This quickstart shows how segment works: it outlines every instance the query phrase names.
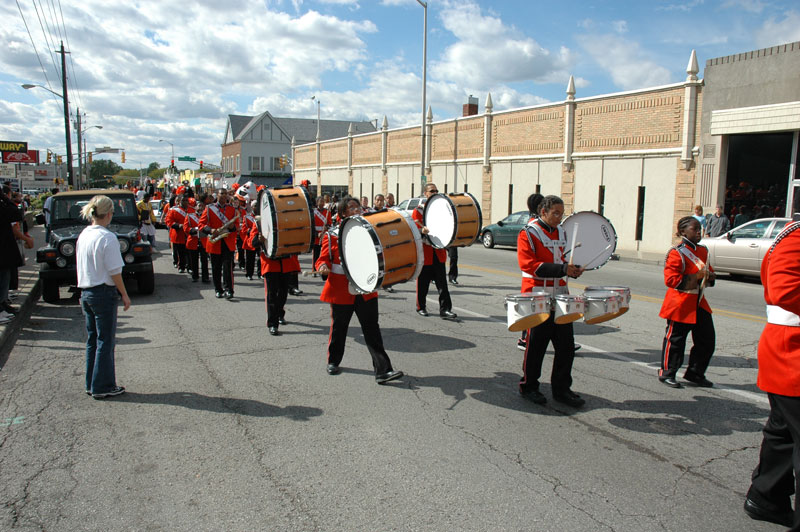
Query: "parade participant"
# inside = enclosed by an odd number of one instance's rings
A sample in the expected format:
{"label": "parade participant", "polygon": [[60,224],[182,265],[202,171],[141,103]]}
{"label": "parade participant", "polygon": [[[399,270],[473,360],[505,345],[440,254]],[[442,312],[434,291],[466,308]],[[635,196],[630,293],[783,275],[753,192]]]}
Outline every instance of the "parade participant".
{"label": "parade participant", "polygon": [[[228,204],[229,198],[228,192],[225,188],[217,190],[217,202],[208,204],[200,219],[199,230],[209,236],[206,248],[211,260],[212,274],[216,297],[230,299],[234,298],[233,269],[233,255],[236,249],[236,237],[239,227],[239,221],[236,217],[235,209]],[[218,237],[223,231],[230,234],[212,243],[211,238]]]}
{"label": "parade participant", "polygon": [[[246,206],[246,201],[239,193],[245,190],[240,186],[232,196],[231,203],[239,217],[240,223],[243,224],[246,213],[245,204]],[[243,239],[244,233],[239,231],[236,238],[236,254],[237,252],[236,263],[240,270],[245,270],[245,262],[244,243]]]}
{"label": "parade participant", "polygon": [[[744,510],[753,519],[766,521],[790,527],[791,531],[800,531],[800,503],[796,497],[800,492],[800,223],[794,222],[783,229],[762,261],[761,276],[767,308],[767,323],[758,342],[758,387],[769,395],[770,413],[764,427],[759,462],[752,475],[752,482],[744,502]],[[792,512],[791,497],[795,494],[795,508]]]}
{"label": "parade participant", "polygon": [[[416,285],[417,292],[416,305],[416,312],[422,316],[430,315],[426,309],[426,301],[430,283],[434,280],[439,296],[439,315],[444,319],[454,319],[458,316],[452,311],[452,304],[447,284],[445,265],[447,253],[445,249],[434,249],[425,238],[423,242],[424,264],[418,277]],[[425,202],[432,196],[438,193],[437,186],[433,183],[427,183],[424,187],[425,198],[413,212],[412,217],[423,235],[427,235],[430,231],[423,224],[423,217]]]}
{"label": "parade participant", "polygon": [[[581,266],[568,263],[564,258],[568,246],[565,231],[560,225],[564,212],[564,205],[561,198],[552,195],[544,197],[539,206],[539,217],[529,222],[519,234],[517,245],[518,262],[523,275],[522,292],[530,292],[535,287],[550,291],[553,296],[569,293],[565,277],[577,278],[585,271]],[[537,404],[546,404],[546,398],[539,390],[539,381],[543,359],[549,343],[553,343],[554,357],[551,375],[551,388],[555,400],[573,407],[579,407],[585,404],[585,400],[571,390],[572,380],[571,373],[574,357],[574,335],[572,323],[556,324],[552,310],[549,318],[540,325],[529,330],[523,364],[523,375],[518,386],[522,396]]]}
{"label": "parade participant", "polygon": [[[196,282],[200,279],[199,264],[199,256],[201,248],[198,229],[200,221],[200,216],[196,209],[192,209],[185,218],[183,229],[186,236],[186,246],[188,269],[191,273],[192,282]],[[190,209],[197,206],[201,212],[204,206],[198,203],[193,197],[189,202]],[[205,279],[208,279],[207,260],[203,274]]]}
{"label": "parade participant", "polygon": [[386,206],[385,202],[385,198],[383,194],[376,194],[373,200],[373,204],[372,211],[375,212],[384,209]]}
{"label": "parade participant", "polygon": [[258,235],[258,229],[256,220],[251,211],[252,207],[245,199],[245,215],[242,221],[242,229],[240,232],[243,236],[242,249],[243,247],[245,258],[245,275],[248,280],[252,280],[253,278],[256,259],[256,249],[261,246],[259,240],[250,236],[253,229]]}
{"label": "parade participant", "polygon": [[[332,318],[328,347],[327,372],[331,376],[340,373],[340,365],[343,357],[349,324],[354,311],[360,323],[365,342],[372,358],[376,381],[380,384],[402,377],[404,373],[392,369],[391,362],[384,348],[378,320],[379,314],[377,292],[354,295],[349,291],[347,278],[340,262],[338,225],[323,235],[321,254],[315,265],[319,272],[328,276],[319,299],[330,304]],[[339,203],[340,220],[360,213],[360,206],[357,199],[347,196]]]}
{"label": "parade participant", "polygon": [[117,237],[107,227],[113,218],[114,206],[110,198],[100,195],[92,198],[81,210],[81,217],[92,223],[81,232],[76,244],[77,285],[81,290],[80,300],[87,330],[85,391],[97,400],[122,394],[126,389],[116,384],[114,357],[118,301],[117,292],[121,295],[124,311],[128,310],[131,304],[122,277],[123,262]]}
{"label": "parade participant", "polygon": [[385,207],[388,209],[393,209],[395,206],[395,198],[393,194],[392,193],[388,193],[385,198],[386,199],[386,203]]}
{"label": "parade participant", "polygon": [[369,198],[366,196],[362,196],[361,199],[361,212],[363,213],[372,211],[371,210],[369,204]]}
{"label": "parade participant", "polygon": [[314,243],[312,249],[312,264],[316,264],[317,260],[319,259],[321,247],[321,241],[322,235],[326,232],[328,227],[330,227],[332,222],[329,210],[325,206],[325,200],[324,196],[317,197],[316,206],[314,210],[314,222],[315,232]]}
{"label": "parade participant", "polygon": [[199,220],[208,205],[214,201],[211,195],[203,193],[198,198],[196,205],[196,212],[195,214],[198,219],[198,233],[199,243],[198,247],[199,263],[199,267],[201,275],[201,282],[206,284],[211,282],[209,274],[209,256],[207,252],[208,240],[208,236],[203,232],[199,230]]}
{"label": "parade participant", "polygon": [[288,296],[290,283],[293,272],[299,271],[299,261],[296,254],[274,259],[269,258],[264,252],[266,240],[254,223],[250,228],[247,240],[252,244],[256,242],[260,243],[260,262],[261,268],[260,273],[264,280],[265,300],[267,315],[267,325],[270,335],[276,336],[280,334],[278,330],[279,325],[286,325],[285,314],[285,306]]}
{"label": "parade participant", "polygon": [[[534,193],[527,198],[527,206],[529,213],[529,223],[535,221],[538,217],[539,211],[539,207],[544,197],[542,194]],[[521,293],[530,293],[533,289],[533,281],[523,276],[522,281]],[[522,330],[520,338],[517,343],[518,349],[525,351],[527,346],[527,330]]]}
{"label": "parade participant", "polygon": [[143,236],[145,236],[153,248],[155,248],[156,238],[155,224],[157,220],[150,205],[151,195],[149,192],[145,192],[141,201],[136,204],[139,215],[140,223],[140,231]]}
{"label": "parade participant", "polygon": [[715,331],[710,307],[703,294],[703,289],[714,284],[715,274],[708,262],[708,249],[699,243],[702,233],[701,224],[691,215],[678,220],[676,236],[682,237],[682,243],[670,249],[665,259],[664,278],[667,290],[659,315],[667,321],[666,331],[662,346],[662,362],[658,374],[659,380],[666,385],[675,388],[683,387],[676,379],[676,375],[683,362],[687,336],[692,333],[693,346],[690,353],[688,366],[683,379],[702,387],[712,387],[713,383],[704,377],[715,347]]}
{"label": "parade participant", "polygon": [[177,260],[177,265],[179,273],[184,273],[188,265],[188,261],[186,251],[186,235],[183,230],[183,226],[188,212],[188,198],[179,195],[176,201],[176,206],[172,207],[166,217],[165,224],[169,229],[169,236],[173,252],[173,261]]}

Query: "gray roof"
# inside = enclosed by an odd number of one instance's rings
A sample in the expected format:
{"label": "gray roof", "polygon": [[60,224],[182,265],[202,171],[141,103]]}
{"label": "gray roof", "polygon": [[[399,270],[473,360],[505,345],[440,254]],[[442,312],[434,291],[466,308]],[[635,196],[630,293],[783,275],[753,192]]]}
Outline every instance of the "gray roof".
{"label": "gray roof", "polygon": [[233,115],[229,115],[229,121],[231,126],[232,132],[232,138],[236,138],[241,132],[249,123],[252,120],[253,116]]}
{"label": "gray roof", "polygon": [[[316,141],[317,123],[317,119],[287,118],[283,118],[273,117],[278,124],[290,137],[294,137],[296,144],[304,144]],[[377,131],[375,125],[371,122],[358,122],[342,120],[320,120],[320,139],[325,140],[346,137],[351,122],[353,126],[353,135]]]}

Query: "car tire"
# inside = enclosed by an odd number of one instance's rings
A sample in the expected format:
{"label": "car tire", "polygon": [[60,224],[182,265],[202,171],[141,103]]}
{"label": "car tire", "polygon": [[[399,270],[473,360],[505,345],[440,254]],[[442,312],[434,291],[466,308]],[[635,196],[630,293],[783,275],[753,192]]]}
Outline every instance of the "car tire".
{"label": "car tire", "polygon": [[486,231],[482,236],[482,242],[485,248],[493,248],[495,244],[493,235],[490,231]]}
{"label": "car tire", "polygon": [[50,303],[58,303],[60,299],[59,288],[58,282],[51,280],[41,279],[41,293],[43,301]]}
{"label": "car tire", "polygon": [[149,295],[153,293],[155,286],[155,282],[154,273],[151,266],[150,271],[146,272],[140,272],[136,274],[137,288],[139,293],[145,295]]}

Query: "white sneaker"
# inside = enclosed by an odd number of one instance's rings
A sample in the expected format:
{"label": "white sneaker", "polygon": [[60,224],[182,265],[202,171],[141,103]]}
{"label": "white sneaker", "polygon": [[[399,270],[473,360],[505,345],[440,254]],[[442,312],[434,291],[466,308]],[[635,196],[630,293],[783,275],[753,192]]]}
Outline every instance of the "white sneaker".
{"label": "white sneaker", "polygon": [[4,311],[0,311],[0,324],[4,324],[9,322],[13,320],[14,319],[14,315],[3,310]]}

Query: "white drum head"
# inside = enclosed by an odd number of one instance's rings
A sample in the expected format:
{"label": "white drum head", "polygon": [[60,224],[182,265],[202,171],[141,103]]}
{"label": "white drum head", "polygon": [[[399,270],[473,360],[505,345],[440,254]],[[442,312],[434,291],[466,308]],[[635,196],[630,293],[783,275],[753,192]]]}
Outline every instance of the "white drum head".
{"label": "white drum head", "polygon": [[274,229],[276,224],[275,217],[276,213],[273,207],[272,197],[267,188],[259,192],[258,201],[261,219],[259,223],[259,230],[266,241],[264,249],[264,253],[269,257],[273,257],[277,249],[277,240]]}
{"label": "white drum head", "polygon": [[447,196],[441,194],[437,194],[428,199],[424,212],[424,225],[429,229],[428,237],[433,247],[441,249],[445,248],[451,244],[455,238],[457,217],[454,204]]}
{"label": "white drum head", "polygon": [[[617,235],[610,221],[601,215],[590,211],[583,211],[569,216],[562,224],[566,234],[567,242],[566,251],[570,250],[573,244],[571,240],[575,224],[578,225],[576,239],[576,245],[572,259],[572,263],[583,267],[587,270],[593,270],[602,266],[610,259],[616,249]],[[568,262],[571,257],[567,256]]]}
{"label": "white drum head", "polygon": [[368,223],[363,225],[360,216],[346,219],[340,230],[339,242],[342,264],[349,281],[362,293],[369,293],[375,291],[380,280],[379,263],[374,233]]}

